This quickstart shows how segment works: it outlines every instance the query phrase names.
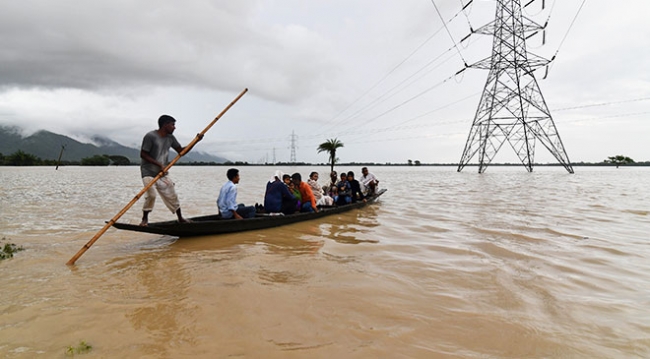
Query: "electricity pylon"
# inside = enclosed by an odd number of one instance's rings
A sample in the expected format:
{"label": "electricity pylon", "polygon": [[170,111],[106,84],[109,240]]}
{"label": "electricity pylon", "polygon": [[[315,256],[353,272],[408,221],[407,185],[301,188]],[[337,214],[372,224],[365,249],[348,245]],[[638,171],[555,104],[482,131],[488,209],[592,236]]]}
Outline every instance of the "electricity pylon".
{"label": "electricity pylon", "polygon": [[290,137],[291,141],[291,145],[290,147],[291,151],[290,156],[290,162],[291,164],[295,164],[296,162],[296,145],[297,135],[295,135],[295,131],[292,131],[292,133]]}
{"label": "electricity pylon", "polygon": [[535,68],[547,65],[550,61],[528,52],[526,48],[526,39],[532,32],[543,30],[544,27],[523,16],[520,0],[497,0],[495,20],[474,32],[493,36],[492,56],[468,67],[490,70],[457,171],[460,172],[478,152],[479,174],[484,172],[506,140],[514,150],[528,172],[532,172],[536,140],[543,144],[569,173],[574,173],[569,159],[533,72]]}

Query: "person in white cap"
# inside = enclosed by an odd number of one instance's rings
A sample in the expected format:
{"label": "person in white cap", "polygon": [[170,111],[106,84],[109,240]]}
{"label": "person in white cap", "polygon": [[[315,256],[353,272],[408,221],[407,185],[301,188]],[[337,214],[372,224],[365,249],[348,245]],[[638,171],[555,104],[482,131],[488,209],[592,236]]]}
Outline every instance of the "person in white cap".
{"label": "person in white cap", "polygon": [[296,199],[290,192],[286,184],[282,181],[283,177],[283,173],[278,169],[267,184],[264,199],[264,211],[267,213],[276,213],[291,214],[296,211]]}

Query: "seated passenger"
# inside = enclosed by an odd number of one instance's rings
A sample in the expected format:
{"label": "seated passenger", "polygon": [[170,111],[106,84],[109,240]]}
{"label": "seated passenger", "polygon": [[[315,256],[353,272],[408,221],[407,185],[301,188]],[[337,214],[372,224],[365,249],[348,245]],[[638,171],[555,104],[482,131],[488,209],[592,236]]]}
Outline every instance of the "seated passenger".
{"label": "seated passenger", "polygon": [[341,173],[340,180],[341,181],[337,182],[338,198],[336,202],[337,205],[343,205],[351,203],[351,198],[350,194],[351,194],[350,186],[348,182],[346,173]]}
{"label": "seated passenger", "polygon": [[336,205],[337,202],[339,197],[338,194],[338,190],[336,186],[332,188],[331,187],[330,196],[333,200]]}
{"label": "seated passenger", "polygon": [[286,186],[289,186],[291,182],[291,176],[289,174],[285,174],[282,176],[282,180]]}
{"label": "seated passenger", "polygon": [[237,194],[237,189],[236,184],[240,182],[239,169],[232,168],[227,171],[228,180],[221,188],[217,201],[217,205],[223,219],[229,219],[233,218],[237,219],[250,218],[255,217],[256,210],[254,206],[246,206],[243,204],[237,204],[236,200]]}
{"label": "seated passenger", "polygon": [[287,186],[281,180],[283,176],[282,172],[278,170],[267,184],[264,200],[264,207],[266,212],[271,213],[293,214],[296,210],[297,200],[289,190]]}
{"label": "seated passenger", "polygon": [[332,171],[330,174],[330,181],[327,186],[327,190],[325,190],[325,193],[331,196],[332,189],[337,187],[338,177],[337,178],[337,173],[336,171]]}
{"label": "seated passenger", "polygon": [[312,172],[309,179],[307,183],[310,187],[315,198],[317,206],[319,205],[332,206],[334,202],[330,196],[325,194],[324,191],[318,183],[318,179],[319,175],[317,172]]}
{"label": "seated passenger", "polygon": [[302,199],[300,191],[295,186],[294,182],[290,181],[289,182],[287,188],[292,195],[295,200],[294,205],[294,209],[293,207],[294,212],[296,211],[300,212],[300,211],[302,204]]}
{"label": "seated passenger", "polygon": [[355,179],[354,178],[354,173],[350,170],[347,175],[347,180],[350,186],[350,190],[351,202],[354,203],[358,201],[365,201],[365,198],[361,190],[360,183]]}
{"label": "seated passenger", "polygon": [[379,181],[374,174],[368,172],[368,168],[363,166],[362,171],[362,176],[359,181],[362,187],[362,190],[366,196],[371,196],[375,194],[378,186]]}
{"label": "seated passenger", "polygon": [[306,183],[302,182],[300,173],[294,173],[292,176],[292,180],[294,184],[300,193],[301,197],[303,203],[302,203],[300,211],[303,212],[318,212],[316,201],[310,186]]}

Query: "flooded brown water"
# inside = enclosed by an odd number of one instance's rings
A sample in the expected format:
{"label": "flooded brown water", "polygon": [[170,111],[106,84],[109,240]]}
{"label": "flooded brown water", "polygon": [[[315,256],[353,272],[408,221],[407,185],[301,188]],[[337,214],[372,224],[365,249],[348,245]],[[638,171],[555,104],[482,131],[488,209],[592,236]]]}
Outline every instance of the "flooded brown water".
{"label": "flooded brown water", "polygon": [[[138,167],[102,168],[73,167],[51,168],[0,167],[0,237],[25,248],[12,259],[0,261],[0,358],[66,358],[65,349],[85,341],[93,347],[83,358],[644,358],[650,358],[650,168],[578,168],[572,176],[561,168],[538,167],[530,174],[523,167],[491,168],[480,176],[472,166],[458,174],[453,167],[371,167],[388,191],[377,204],[349,213],[273,229],[228,235],[181,239],[109,229],[71,268],[64,264],[111,218],[125,206],[141,188]],[[172,171],[186,217],[214,213],[216,195],[225,178],[226,167],[175,167]],[[265,184],[275,167],[242,167],[239,200],[248,204],[261,202]],[[174,219],[159,200],[150,220]],[[139,202],[121,220],[137,223],[141,214]],[[278,168],[307,175],[312,169],[326,174],[327,167]]]}

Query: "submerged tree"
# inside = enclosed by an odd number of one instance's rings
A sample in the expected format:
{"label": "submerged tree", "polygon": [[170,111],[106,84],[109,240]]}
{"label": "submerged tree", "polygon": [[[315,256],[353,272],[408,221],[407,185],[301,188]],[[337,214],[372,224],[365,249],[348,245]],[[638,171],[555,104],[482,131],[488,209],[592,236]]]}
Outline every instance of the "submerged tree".
{"label": "submerged tree", "polygon": [[107,166],[110,164],[110,160],[109,156],[105,155],[94,155],[94,156],[81,159],[81,165],[84,166]]}
{"label": "submerged tree", "polygon": [[40,164],[43,161],[38,157],[28,153],[23,152],[22,150],[19,150],[6,157],[4,161],[7,165],[14,166],[32,166]]}
{"label": "submerged tree", "polygon": [[120,165],[130,165],[130,161],[127,157],[119,155],[110,155],[112,156],[108,156],[111,162],[110,163],[117,166]]}
{"label": "submerged tree", "polygon": [[343,143],[336,138],[330,139],[325,142],[320,144],[317,149],[318,153],[324,152],[328,152],[331,168],[330,172],[333,172],[334,165],[337,160],[336,155],[336,150],[339,148],[344,147]]}
{"label": "submerged tree", "polygon": [[615,167],[617,168],[621,165],[635,163],[635,161],[629,157],[621,155],[617,155],[615,156],[611,156],[603,162],[607,163],[611,163],[617,166]]}

